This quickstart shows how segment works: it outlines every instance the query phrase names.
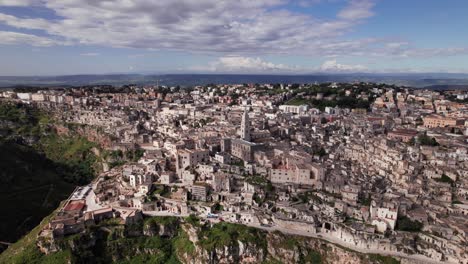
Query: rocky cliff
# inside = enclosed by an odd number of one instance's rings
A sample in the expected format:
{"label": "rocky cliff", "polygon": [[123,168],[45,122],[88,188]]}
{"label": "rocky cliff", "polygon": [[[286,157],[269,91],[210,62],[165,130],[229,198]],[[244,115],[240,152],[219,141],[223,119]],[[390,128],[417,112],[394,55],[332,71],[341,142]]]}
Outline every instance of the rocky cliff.
{"label": "rocky cliff", "polygon": [[399,263],[397,259],[375,255],[367,255],[348,250],[321,240],[303,237],[285,235],[278,232],[269,232],[236,224],[220,223],[212,225],[205,223],[200,223],[194,216],[184,219],[172,217],[154,217],[145,219],[138,224],[124,225],[115,219],[107,220],[89,228],[83,233],[51,241],[36,239],[34,244],[26,246],[19,248],[15,245],[0,256],[0,263],[27,263],[23,260],[35,259],[31,263],[46,263],[53,261],[60,263],[217,263],[350,263]]}

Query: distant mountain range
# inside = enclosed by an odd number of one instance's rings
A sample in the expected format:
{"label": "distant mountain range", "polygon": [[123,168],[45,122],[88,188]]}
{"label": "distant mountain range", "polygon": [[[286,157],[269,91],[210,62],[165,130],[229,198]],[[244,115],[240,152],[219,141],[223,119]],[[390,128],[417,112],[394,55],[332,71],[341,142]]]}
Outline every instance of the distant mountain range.
{"label": "distant mountain range", "polygon": [[258,75],[236,74],[167,74],[163,75],[135,74],[116,74],[94,75],[75,75],[53,76],[0,76],[0,87],[29,86],[75,86],[105,84],[118,86],[126,84],[137,84],[141,85],[158,83],[161,85],[173,86],[177,85],[184,86],[204,85],[212,83],[217,84],[262,83],[297,83],[330,82],[352,82],[357,81],[383,83],[414,87],[430,87],[440,89],[451,89],[455,88],[468,89],[468,74],[427,73],[421,74],[383,74],[355,73],[353,74],[322,74],[300,75]]}

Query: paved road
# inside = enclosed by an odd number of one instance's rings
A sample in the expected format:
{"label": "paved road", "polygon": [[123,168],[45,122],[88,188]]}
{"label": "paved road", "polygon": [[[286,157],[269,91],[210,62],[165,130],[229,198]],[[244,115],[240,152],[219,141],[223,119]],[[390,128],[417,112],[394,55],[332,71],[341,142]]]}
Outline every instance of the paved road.
{"label": "paved road", "polygon": [[402,257],[408,259],[420,261],[426,263],[441,263],[438,261],[434,261],[434,260],[423,255],[409,255],[404,253],[387,251],[370,249],[365,249],[343,241],[331,236],[327,235],[323,233],[306,233],[299,231],[277,227],[278,226],[267,227],[258,225],[254,225],[246,224],[249,226],[265,230],[272,232],[273,231],[279,231],[285,234],[303,236],[322,239],[329,242],[363,253],[370,254],[378,254],[382,255]]}

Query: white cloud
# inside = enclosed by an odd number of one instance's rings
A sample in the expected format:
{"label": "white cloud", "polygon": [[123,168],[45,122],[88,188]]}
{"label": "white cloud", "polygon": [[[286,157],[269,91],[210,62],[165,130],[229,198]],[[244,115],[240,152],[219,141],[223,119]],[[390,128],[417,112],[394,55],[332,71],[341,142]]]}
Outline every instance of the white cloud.
{"label": "white cloud", "polygon": [[272,73],[270,72],[282,73],[295,71],[300,69],[297,67],[292,67],[287,65],[281,64],[277,64],[270,62],[265,61],[258,57],[254,58],[253,57],[233,56],[225,56],[217,59],[216,61],[212,62],[207,66],[197,66],[188,70],[202,71],[213,72],[223,72],[227,73],[231,72],[242,73]]}
{"label": "white cloud", "polygon": [[293,74],[324,73],[322,72],[331,73],[341,73],[364,72],[369,72],[368,68],[362,65],[350,65],[338,63],[336,59],[324,61],[321,66],[315,67],[308,67],[308,68],[283,64],[277,64],[266,61],[258,57],[228,56],[221,57],[205,66],[197,66],[186,69],[186,71],[208,72],[227,73],[273,73]]}
{"label": "white cloud", "polygon": [[38,0],[0,0],[0,6],[27,6],[39,4],[40,1]]}
{"label": "white cloud", "polygon": [[15,45],[24,44],[33,46],[44,47],[64,44],[60,42],[52,39],[51,39],[28,34],[14,32],[6,31],[0,31],[0,44],[7,45]]}
{"label": "white cloud", "polygon": [[351,4],[349,6],[338,13],[338,17],[344,19],[355,20],[364,19],[373,16],[374,14],[371,10],[374,5],[375,5],[374,1],[368,0],[351,0]]}
{"label": "white cloud", "polygon": [[[318,19],[306,14],[288,11],[285,6],[290,0],[241,0],[237,1],[223,0],[142,0],[138,1],[120,0],[113,1],[65,0],[49,0],[45,1],[21,0],[20,4],[33,3],[54,11],[58,18],[49,21],[41,18],[22,18],[0,13],[0,23],[19,28],[41,30],[52,36],[58,37],[70,42],[81,44],[165,50],[178,50],[197,52],[249,54],[256,53],[297,53],[318,54],[324,43],[329,43],[350,30],[359,23],[360,18],[368,17],[363,15],[356,16],[351,14],[355,8],[357,13],[364,14],[372,5],[356,4],[354,0],[340,14],[337,19]],[[14,0],[7,0],[2,2],[12,4]],[[317,0],[309,0],[311,4]],[[298,4],[306,4],[304,0]]]}
{"label": "white cloud", "polygon": [[405,47],[406,46],[410,44],[407,42],[388,42],[390,43],[386,43],[385,45],[387,48],[394,49]]}
{"label": "white cloud", "polygon": [[101,54],[97,53],[91,52],[89,53],[81,53],[80,56],[90,56],[90,57],[94,56],[98,56]]}
{"label": "white cloud", "polygon": [[357,72],[368,71],[367,67],[366,67],[362,65],[351,65],[341,64],[337,62],[338,61],[334,59],[332,60],[328,60],[324,62],[323,63],[320,67],[319,70],[323,72],[336,72],[334,73],[343,72]]}
{"label": "white cloud", "polygon": [[[468,54],[468,48],[419,49],[404,41],[372,38],[346,39],[346,34],[354,29],[366,19],[374,15],[373,9],[376,0],[347,0],[347,5],[341,10],[337,11],[336,18],[324,19],[286,9],[286,4],[294,4],[300,6],[309,6],[320,2],[320,0],[192,0],[117,0],[113,1],[103,0],[0,0],[0,5],[39,6],[52,11],[58,16],[51,20],[40,18],[26,18],[0,13],[0,24],[5,24],[13,28],[44,31],[41,36],[37,36],[35,45],[93,45],[155,50],[172,50],[208,54],[236,54],[247,57],[269,54],[288,54],[334,58],[346,56],[389,57],[396,58],[446,56],[461,54]],[[14,37],[10,31],[8,43],[29,43],[26,38],[33,39],[34,35],[25,36],[19,32]]]}
{"label": "white cloud", "polygon": [[269,62],[267,62],[257,57],[257,58],[242,57],[236,56],[230,57],[220,57],[218,66],[219,65],[226,69],[239,70],[237,69],[252,70],[262,70],[275,71],[279,70],[282,71],[287,70],[291,70],[292,68],[283,64],[276,64]]}

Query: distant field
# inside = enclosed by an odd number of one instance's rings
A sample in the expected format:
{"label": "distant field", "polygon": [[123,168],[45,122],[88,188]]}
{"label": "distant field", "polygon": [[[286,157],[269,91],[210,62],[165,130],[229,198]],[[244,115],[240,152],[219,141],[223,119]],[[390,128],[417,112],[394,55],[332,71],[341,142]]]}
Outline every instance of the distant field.
{"label": "distant field", "polygon": [[305,75],[265,75],[231,74],[169,74],[163,75],[141,74],[76,75],[60,76],[0,76],[0,87],[10,87],[18,85],[35,86],[46,86],[61,87],[70,86],[93,85],[101,84],[118,86],[128,84],[158,84],[169,86],[188,86],[213,84],[231,84],[254,83],[296,83],[353,82],[357,81],[381,83],[410,86],[415,87],[422,87],[434,85],[468,85],[468,74],[462,74],[431,73],[411,74],[375,74],[365,73],[343,74],[328,74],[312,73]]}

